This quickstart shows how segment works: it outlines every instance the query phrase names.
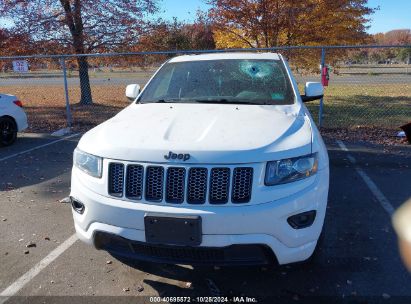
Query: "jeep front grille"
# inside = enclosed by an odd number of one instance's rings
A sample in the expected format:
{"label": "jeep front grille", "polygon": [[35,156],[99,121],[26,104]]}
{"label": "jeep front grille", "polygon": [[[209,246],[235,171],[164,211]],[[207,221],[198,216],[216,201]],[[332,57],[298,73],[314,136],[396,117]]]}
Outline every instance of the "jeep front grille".
{"label": "jeep front grille", "polygon": [[172,204],[181,204],[185,203],[192,204],[226,204],[230,202],[237,204],[247,203],[251,201],[253,178],[253,167],[237,167],[233,168],[223,167],[215,167],[210,169],[203,167],[170,166],[134,164],[124,164],[116,162],[111,162],[108,167],[109,172],[108,191],[110,195],[118,197],[126,197],[127,199],[135,201],[144,199],[151,202],[164,202]]}

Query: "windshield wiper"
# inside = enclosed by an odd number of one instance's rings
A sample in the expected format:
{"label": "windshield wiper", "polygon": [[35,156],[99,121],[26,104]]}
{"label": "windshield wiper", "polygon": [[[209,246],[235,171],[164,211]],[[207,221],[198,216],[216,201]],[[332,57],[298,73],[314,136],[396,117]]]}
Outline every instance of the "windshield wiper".
{"label": "windshield wiper", "polygon": [[164,103],[181,102],[185,102],[179,98],[159,98],[161,99],[152,100],[148,100],[138,101],[141,103]]}
{"label": "windshield wiper", "polygon": [[165,99],[160,99],[152,101],[148,101],[151,103],[167,103],[177,101],[181,102],[181,99],[179,98],[169,98]]}
{"label": "windshield wiper", "polygon": [[222,99],[194,99],[195,102],[204,103],[217,103],[236,104],[267,104],[267,103],[259,101],[248,100],[244,100],[232,99],[220,98]]}
{"label": "windshield wiper", "polygon": [[225,98],[201,98],[197,99],[193,98],[194,99],[188,98],[163,98],[156,100],[144,101],[141,103],[171,103],[175,102],[180,103],[188,103],[192,102],[205,103],[217,103],[234,104],[257,104],[264,105],[268,103],[261,101],[246,100]]}

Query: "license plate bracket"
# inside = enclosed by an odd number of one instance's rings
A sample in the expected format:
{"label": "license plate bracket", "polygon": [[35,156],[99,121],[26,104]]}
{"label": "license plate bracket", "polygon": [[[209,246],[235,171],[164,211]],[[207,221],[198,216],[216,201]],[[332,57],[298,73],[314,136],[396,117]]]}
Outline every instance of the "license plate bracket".
{"label": "license plate bracket", "polygon": [[151,243],[169,245],[192,246],[196,246],[200,245],[202,240],[201,217],[199,216],[186,216],[176,217],[153,215],[147,215],[144,217],[146,242]]}

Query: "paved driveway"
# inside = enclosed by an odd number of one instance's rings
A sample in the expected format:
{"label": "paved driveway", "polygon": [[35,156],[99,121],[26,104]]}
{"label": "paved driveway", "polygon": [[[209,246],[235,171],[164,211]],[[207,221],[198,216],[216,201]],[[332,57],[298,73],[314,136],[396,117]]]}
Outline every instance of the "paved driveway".
{"label": "paved driveway", "polygon": [[[259,302],[280,303],[287,301],[294,303],[335,303],[339,301],[350,303],[411,303],[411,276],[404,268],[398,254],[396,238],[391,225],[389,212],[364,179],[363,172],[382,194],[392,207],[396,208],[410,196],[411,164],[411,148],[407,147],[385,151],[381,148],[374,146],[327,141],[331,166],[331,179],[328,211],[324,229],[324,238],[317,253],[310,263],[276,267],[225,267],[221,268],[155,264],[128,261],[120,262],[105,252],[96,250],[75,239],[70,205],[58,202],[69,194],[72,153],[80,137],[76,136],[64,140],[40,135],[33,136],[23,135],[14,146],[0,151],[0,295],[15,294],[10,298],[2,297],[0,301],[38,303],[108,302],[113,303],[114,299],[106,296],[190,296],[191,302],[195,302],[195,296],[242,296],[255,297]],[[115,301],[151,302],[149,297],[130,298],[124,297]],[[25,247],[31,242],[36,246],[29,248]],[[66,296],[82,296],[76,298]]]}

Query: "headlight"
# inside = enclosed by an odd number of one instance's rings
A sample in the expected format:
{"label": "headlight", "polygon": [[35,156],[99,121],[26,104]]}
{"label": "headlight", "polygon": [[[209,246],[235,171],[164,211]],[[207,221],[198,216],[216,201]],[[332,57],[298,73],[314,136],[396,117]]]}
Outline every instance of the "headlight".
{"label": "headlight", "polygon": [[76,148],[74,152],[73,161],[74,161],[74,165],[91,176],[100,178],[102,175],[102,158],[84,152]]}
{"label": "headlight", "polygon": [[268,162],[267,164],[265,178],[265,185],[269,186],[287,183],[303,179],[311,176],[317,172],[318,166],[318,160],[317,153],[314,154],[293,158],[276,161]]}

